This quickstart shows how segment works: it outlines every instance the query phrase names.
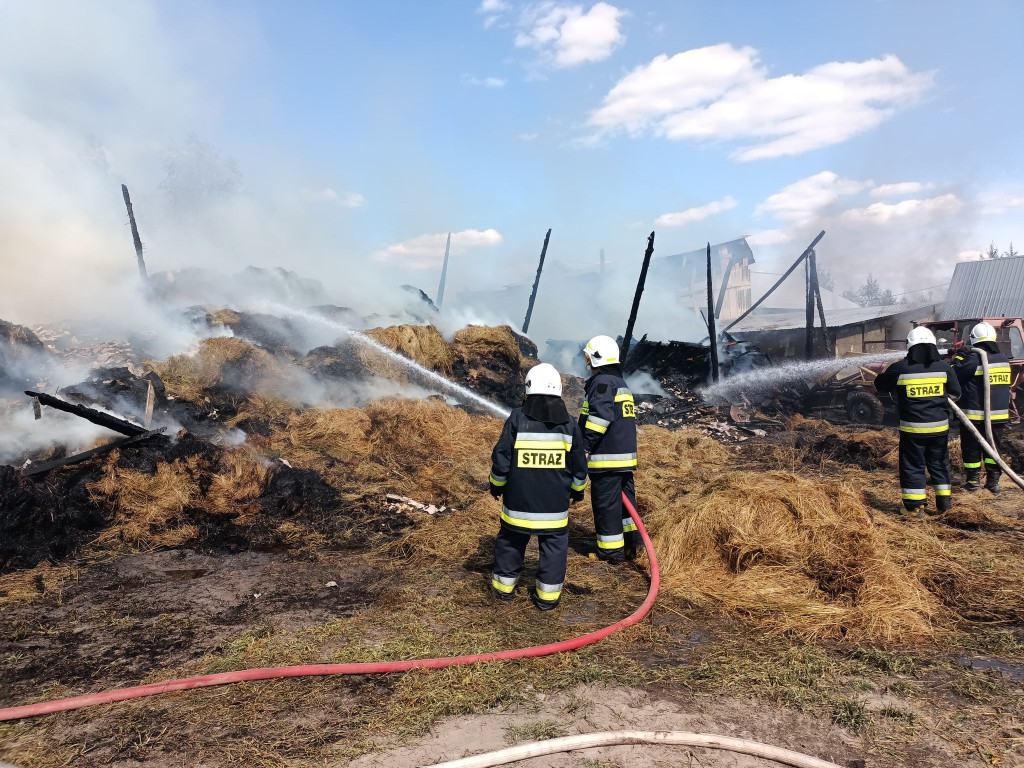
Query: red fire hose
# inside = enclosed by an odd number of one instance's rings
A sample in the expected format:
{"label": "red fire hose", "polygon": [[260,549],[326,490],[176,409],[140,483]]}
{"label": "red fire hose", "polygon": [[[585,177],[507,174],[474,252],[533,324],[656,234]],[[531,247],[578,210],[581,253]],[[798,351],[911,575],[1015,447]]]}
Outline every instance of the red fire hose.
{"label": "red fire hose", "polygon": [[585,635],[555,643],[505,651],[445,658],[389,662],[307,665],[243,670],[174,680],[16,707],[0,709],[0,721],[14,720],[172,692],[239,682],[306,676],[379,674],[401,672],[417,669],[442,669],[452,666],[494,661],[547,656],[577,649],[597,642],[617,631],[637,623],[644,618],[654,604],[660,584],[658,565],[652,543],[640,517],[624,493],[623,500],[647,549],[650,562],[651,576],[649,591],[643,603],[632,615],[614,624]]}

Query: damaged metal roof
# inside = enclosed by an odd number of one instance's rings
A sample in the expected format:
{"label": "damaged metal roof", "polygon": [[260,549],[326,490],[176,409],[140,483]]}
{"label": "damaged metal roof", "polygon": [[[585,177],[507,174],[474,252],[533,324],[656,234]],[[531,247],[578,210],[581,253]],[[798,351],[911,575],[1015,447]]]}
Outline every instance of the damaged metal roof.
{"label": "damaged metal roof", "polygon": [[979,261],[961,262],[956,265],[945,303],[940,311],[940,319],[945,320],[964,318],[995,317],[1024,317],[1024,257],[1013,257]]}
{"label": "damaged metal roof", "polygon": [[[916,305],[899,304],[893,305],[848,308],[824,312],[829,328],[847,326],[891,316],[906,314],[925,314],[934,307],[934,304]],[[806,327],[806,313],[802,310],[797,312],[762,314],[753,314],[730,330],[735,334],[755,332],[802,329]],[[815,324],[820,323],[815,312]]]}

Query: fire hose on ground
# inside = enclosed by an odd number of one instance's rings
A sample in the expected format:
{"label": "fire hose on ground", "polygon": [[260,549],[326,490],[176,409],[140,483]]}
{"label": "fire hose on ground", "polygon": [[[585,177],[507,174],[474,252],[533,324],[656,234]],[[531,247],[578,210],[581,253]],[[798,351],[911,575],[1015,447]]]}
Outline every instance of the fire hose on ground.
{"label": "fire hose on ground", "polygon": [[840,768],[837,764],[788,750],[748,740],[715,735],[676,731],[613,731],[578,735],[527,744],[447,762],[432,765],[425,768],[489,768],[547,755],[576,750],[628,744],[634,745],[639,744],[663,746],[689,746],[725,750],[770,760],[797,768]]}
{"label": "fire hose on ground", "polygon": [[380,674],[403,672],[419,669],[442,669],[453,666],[495,661],[541,657],[574,650],[596,643],[613,633],[637,623],[645,617],[654,604],[660,584],[660,576],[656,556],[648,533],[634,507],[624,495],[624,501],[637,526],[650,560],[651,580],[648,594],[639,608],[625,619],[585,635],[559,642],[512,650],[444,658],[383,662],[307,665],[251,669],[186,678],[4,709],[0,709],[0,721],[14,720],[180,691],[241,682],[295,677],[316,676]]}
{"label": "fire hose on ground", "polygon": [[[621,621],[585,635],[556,643],[498,652],[435,659],[339,664],[309,665],[244,670],[187,678],[4,709],[0,709],[0,721],[14,720],[124,701],[173,692],[240,682],[306,676],[382,674],[424,669],[439,669],[482,662],[541,657],[578,649],[596,643],[611,634],[641,621],[653,607],[660,585],[660,575],[656,556],[651,539],[638,513],[624,493],[623,501],[637,527],[649,556],[651,575],[649,591],[641,606],[632,614]],[[616,744],[654,744],[700,746],[759,756],[798,768],[840,768],[836,764],[757,742],[714,735],[679,732],[610,732],[557,739],[442,764],[446,768],[501,765],[535,756],[564,751]]]}
{"label": "fire hose on ground", "polygon": [[949,398],[949,403],[958,419],[965,425],[978,441],[983,450],[1003,471],[1018,487],[1024,490],[1024,480],[1011,469],[995,448],[995,443],[991,421],[991,386],[988,356],[985,350],[976,348],[982,362],[984,386],[984,421],[987,439],[985,438],[966,415],[953,400]]}

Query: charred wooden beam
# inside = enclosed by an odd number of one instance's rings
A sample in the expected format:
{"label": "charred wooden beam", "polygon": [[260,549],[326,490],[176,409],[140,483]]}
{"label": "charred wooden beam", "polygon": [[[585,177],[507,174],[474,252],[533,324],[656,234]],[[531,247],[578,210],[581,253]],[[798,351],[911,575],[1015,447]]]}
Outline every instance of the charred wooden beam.
{"label": "charred wooden beam", "polygon": [[62,467],[81,463],[95,456],[142,441],[154,436],[165,432],[166,426],[155,430],[147,431],[135,436],[112,442],[62,459],[31,465],[24,470],[23,474],[30,478],[41,475]]}
{"label": "charred wooden beam", "polygon": [[535,278],[522,331],[523,334],[527,334],[539,286],[541,275],[552,230],[549,228],[545,236]]}
{"label": "charred wooden beam", "polygon": [[716,329],[716,308],[714,302],[714,296],[711,251],[710,243],[708,241],[706,253],[708,318],[707,318],[710,353],[711,376],[713,382],[718,382],[719,376],[718,341]]}
{"label": "charred wooden beam", "polygon": [[73,404],[47,394],[30,391],[25,391],[26,396],[38,399],[41,404],[77,416],[95,424],[127,436],[132,437],[148,432],[146,428],[114,416],[83,405]]}
{"label": "charred wooden beam", "polygon": [[835,338],[827,324],[824,309],[816,263],[816,252],[812,250],[809,256],[809,260],[816,302],[818,312],[822,328],[822,332],[825,348],[826,356],[830,358],[835,357]]}
{"label": "charred wooden beam", "polygon": [[121,185],[124,201],[126,206],[137,259],[140,276],[144,287],[148,288],[149,283],[147,270],[143,254],[143,247],[137,226],[127,185],[123,184]]}
{"label": "charred wooden beam", "polygon": [[724,330],[728,331],[730,330],[754,311],[770,296],[809,255],[818,242],[824,237],[826,231],[821,231],[807,248],[771,288],[747,310],[729,324]]}
{"label": "charred wooden beam", "polygon": [[624,365],[629,353],[635,323],[650,263],[654,248],[655,232],[652,231],[649,236],[641,270],[620,352],[620,364]]}
{"label": "charred wooden beam", "polygon": [[805,360],[813,360],[814,352],[814,312],[815,308],[814,291],[811,269],[811,260],[813,250],[804,263],[805,269]]}

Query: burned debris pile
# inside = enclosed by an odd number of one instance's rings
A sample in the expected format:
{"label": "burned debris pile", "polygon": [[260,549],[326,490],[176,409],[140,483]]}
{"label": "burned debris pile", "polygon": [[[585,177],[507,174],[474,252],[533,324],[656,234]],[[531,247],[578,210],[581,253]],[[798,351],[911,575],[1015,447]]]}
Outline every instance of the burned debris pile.
{"label": "burned debris pile", "polygon": [[[142,365],[92,368],[84,380],[60,390],[59,398],[29,388],[19,379],[21,410],[31,413],[33,397],[40,416],[50,424],[55,409],[102,426],[91,448],[76,455],[58,445],[43,454],[26,452],[18,464],[0,468],[0,572],[76,556],[185,546],[221,550],[292,548],[348,548],[401,532],[422,509],[414,504],[387,502],[387,493],[410,493],[394,477],[417,475],[415,496],[431,500],[421,508],[458,508],[473,502],[487,468],[481,464],[462,474],[447,461],[431,470],[439,456],[453,454],[452,439],[476,458],[478,448],[493,441],[499,426],[493,419],[476,419],[440,400],[377,400],[376,383],[390,379],[393,393],[405,385],[430,386],[414,371],[347,337],[302,355],[298,328],[282,330],[273,320],[226,310],[211,313],[202,321],[250,337],[215,336],[201,340],[191,352]],[[448,341],[431,326],[388,326],[367,333],[376,342],[487,397],[510,403],[522,402],[524,371],[535,362],[536,347],[508,328],[468,327]],[[46,346],[25,329],[9,325],[8,346],[43,353]],[[368,388],[363,400],[345,394],[354,384]]]}

